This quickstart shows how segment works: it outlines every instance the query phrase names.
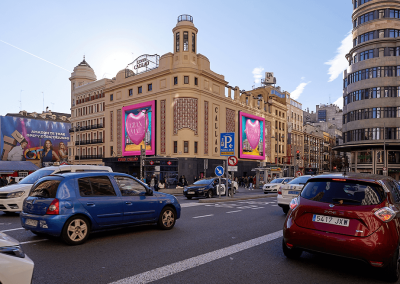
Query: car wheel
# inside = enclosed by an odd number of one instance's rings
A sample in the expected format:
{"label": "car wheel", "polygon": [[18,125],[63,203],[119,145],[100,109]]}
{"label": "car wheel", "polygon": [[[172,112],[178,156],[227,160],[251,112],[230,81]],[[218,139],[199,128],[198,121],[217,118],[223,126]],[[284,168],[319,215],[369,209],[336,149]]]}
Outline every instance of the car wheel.
{"label": "car wheel", "polygon": [[165,230],[169,230],[173,228],[175,224],[176,220],[176,215],[175,210],[174,210],[170,207],[165,207],[161,212],[160,216],[159,217],[158,224],[159,228]]}
{"label": "car wheel", "polygon": [[400,266],[399,251],[400,247],[398,246],[395,253],[394,254],[391,261],[384,271],[384,274],[383,274],[387,281],[392,282],[397,282],[399,278],[400,274]]}
{"label": "car wheel", "polygon": [[63,240],[69,245],[79,245],[85,242],[89,236],[90,232],[90,224],[86,217],[80,216],[75,216],[71,218],[65,223],[65,224],[61,235]]}
{"label": "car wheel", "polygon": [[209,190],[207,193],[207,198],[212,198],[213,196],[212,190]]}
{"label": "car wheel", "polygon": [[302,253],[302,250],[295,248],[288,248],[284,241],[284,239],[282,239],[282,247],[284,255],[288,258],[292,259],[296,259],[300,257]]}
{"label": "car wheel", "polygon": [[190,196],[185,197],[190,200],[193,198]]}
{"label": "car wheel", "polygon": [[282,209],[285,215],[286,214],[289,212],[289,207],[287,206],[283,207],[282,208]]}

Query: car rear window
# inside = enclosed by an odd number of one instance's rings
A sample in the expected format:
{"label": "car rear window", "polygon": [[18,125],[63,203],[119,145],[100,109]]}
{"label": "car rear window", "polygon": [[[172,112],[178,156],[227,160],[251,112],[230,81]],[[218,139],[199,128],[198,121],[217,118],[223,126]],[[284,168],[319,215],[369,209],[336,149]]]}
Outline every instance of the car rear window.
{"label": "car rear window", "polygon": [[353,181],[314,180],[306,184],[301,193],[301,197],[311,200],[327,203],[350,205],[373,205],[380,204],[385,198],[385,192],[383,188],[376,184],[363,182]]}
{"label": "car rear window", "polygon": [[35,197],[52,198],[56,198],[57,190],[59,185],[61,181],[57,180],[47,180],[36,185],[31,191],[29,195],[30,196]]}
{"label": "car rear window", "polygon": [[84,197],[85,196],[116,196],[116,193],[111,183],[109,178],[105,176],[99,176],[95,177],[85,178],[78,179],[79,188],[80,196]]}
{"label": "car rear window", "polygon": [[292,180],[287,184],[305,184],[308,180],[308,179],[312,178],[309,176],[304,176],[296,178]]}

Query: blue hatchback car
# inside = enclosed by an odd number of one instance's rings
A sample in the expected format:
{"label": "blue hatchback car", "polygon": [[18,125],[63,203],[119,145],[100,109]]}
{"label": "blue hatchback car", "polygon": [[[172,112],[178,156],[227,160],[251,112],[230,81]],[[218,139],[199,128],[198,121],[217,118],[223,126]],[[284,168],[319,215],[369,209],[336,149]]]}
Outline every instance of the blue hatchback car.
{"label": "blue hatchback car", "polygon": [[45,177],[37,181],[33,186],[23,205],[23,211],[20,215],[22,226],[36,234],[46,234],[61,237],[68,245],[79,245],[86,241],[92,231],[102,230],[109,228],[151,223],[157,223],[160,228],[166,230],[172,229],[175,224],[176,220],[180,218],[181,208],[177,199],[171,195],[153,191],[145,184],[129,175],[120,173],[92,173],[80,173],[58,174]]}

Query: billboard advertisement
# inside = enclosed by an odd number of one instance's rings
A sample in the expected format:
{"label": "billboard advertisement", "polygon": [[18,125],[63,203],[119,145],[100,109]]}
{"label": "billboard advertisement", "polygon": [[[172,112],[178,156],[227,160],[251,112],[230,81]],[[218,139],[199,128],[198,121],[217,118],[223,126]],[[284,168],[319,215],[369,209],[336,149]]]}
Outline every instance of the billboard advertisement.
{"label": "billboard advertisement", "polygon": [[256,116],[242,112],[239,112],[239,156],[240,158],[260,160],[264,160],[265,158],[265,120],[264,118]]}
{"label": "billboard advertisement", "polygon": [[69,130],[72,124],[67,123],[44,120],[31,119],[20,117],[5,116],[0,118],[1,129],[0,142],[0,152],[2,161],[30,161],[39,167],[44,166],[51,165],[55,162],[63,163],[68,161],[68,155],[67,144],[70,140]]}
{"label": "billboard advertisement", "polygon": [[155,146],[155,125],[156,121],[155,117],[156,113],[156,105],[155,101],[150,101],[128,106],[122,108],[123,126],[123,140],[122,145],[123,151],[123,156],[127,156],[140,155],[141,146],[146,149],[146,155],[156,155]]}

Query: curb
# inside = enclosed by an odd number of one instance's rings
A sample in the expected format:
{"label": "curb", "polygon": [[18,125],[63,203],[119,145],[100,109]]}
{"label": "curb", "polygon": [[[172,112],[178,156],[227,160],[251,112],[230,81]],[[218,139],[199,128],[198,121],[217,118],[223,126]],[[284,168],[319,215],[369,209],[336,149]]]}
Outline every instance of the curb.
{"label": "curb", "polygon": [[255,199],[266,198],[277,197],[277,194],[271,194],[265,195],[265,194],[263,195],[258,195],[243,197],[239,197],[229,198],[225,197],[209,199],[201,199],[200,198],[199,203],[213,203],[226,202],[244,200]]}

